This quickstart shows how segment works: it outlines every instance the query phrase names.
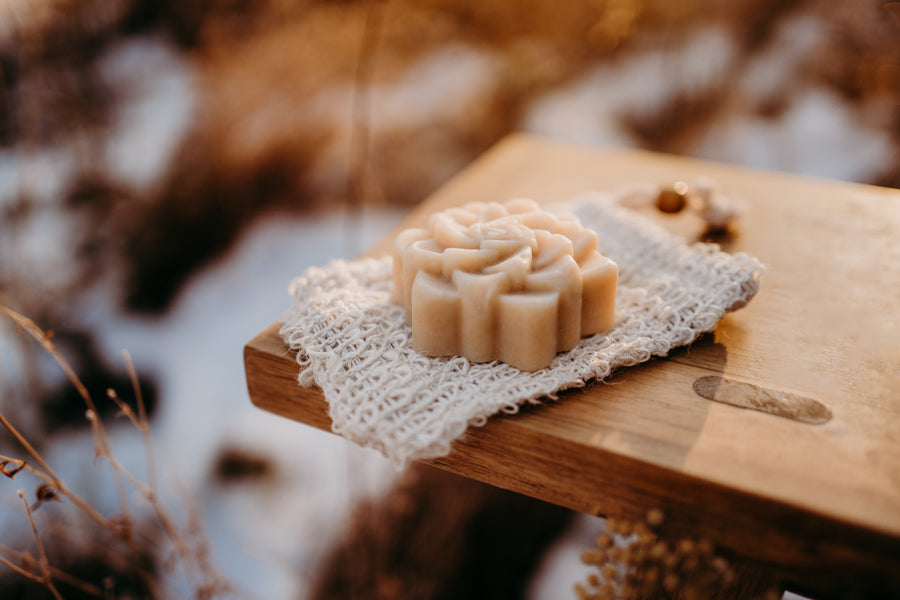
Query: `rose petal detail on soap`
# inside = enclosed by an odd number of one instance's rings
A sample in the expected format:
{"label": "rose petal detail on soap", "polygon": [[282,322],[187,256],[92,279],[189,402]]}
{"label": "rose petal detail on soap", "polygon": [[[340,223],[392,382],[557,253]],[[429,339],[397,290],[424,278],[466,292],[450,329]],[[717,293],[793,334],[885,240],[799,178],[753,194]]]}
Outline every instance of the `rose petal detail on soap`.
{"label": "rose petal detail on soap", "polygon": [[412,328],[413,346],[419,351],[432,356],[461,355],[476,363],[500,360],[527,372],[547,367],[559,351],[572,350],[583,336],[601,333],[614,326],[618,268],[613,261],[599,253],[597,234],[584,228],[574,215],[549,213],[532,200],[517,199],[504,203],[474,203],[433,214],[426,227],[404,230],[396,239],[394,249],[394,299],[406,308]]}

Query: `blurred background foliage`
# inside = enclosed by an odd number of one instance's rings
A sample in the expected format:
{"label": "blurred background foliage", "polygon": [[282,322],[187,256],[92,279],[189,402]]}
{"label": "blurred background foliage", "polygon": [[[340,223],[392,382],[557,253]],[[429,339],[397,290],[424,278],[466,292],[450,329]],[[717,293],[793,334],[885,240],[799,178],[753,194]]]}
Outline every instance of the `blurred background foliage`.
{"label": "blurred background foliage", "polygon": [[[153,312],[164,310],[193,269],[221,253],[256,215],[270,210],[317,210],[359,199],[370,204],[411,205],[421,199],[508,132],[528,128],[566,135],[581,128],[588,140],[683,154],[716,154],[703,143],[713,128],[738,116],[775,122],[792,104],[799,90],[821,90],[863,124],[886,132],[894,154],[859,176],[869,183],[900,186],[896,152],[900,103],[899,3],[748,0],[731,1],[593,0],[566,3],[445,0],[301,1],[6,0],[0,30],[0,143],[21,179],[3,200],[2,229],[9,232],[41,203],[40,179],[58,177],[53,202],[84,223],[82,236],[70,231],[69,248],[80,261],[59,283],[81,284],[111,261],[125,273],[123,299],[131,309]],[[554,93],[577,95],[576,81],[655,52],[662,62],[639,81],[611,76],[604,86],[622,86],[631,101],[610,106],[598,95],[592,112],[573,101],[570,129],[560,131],[540,122],[541,103]],[[143,118],[171,130],[160,148],[109,144]],[[365,188],[348,195],[348,178],[354,143],[366,145],[367,178]],[[10,260],[2,261],[0,291],[32,301]],[[676,57],[710,30],[729,40],[692,56],[685,67]],[[613,139],[590,135],[594,119],[614,119],[621,134]],[[142,108],[163,86],[184,88]],[[48,175],[32,164],[42,152],[51,162]],[[66,293],[47,282],[39,292]],[[722,150],[722,158],[742,160],[743,155]],[[354,129],[365,126],[367,137],[354,136]],[[793,171],[790,161],[771,165]]]}

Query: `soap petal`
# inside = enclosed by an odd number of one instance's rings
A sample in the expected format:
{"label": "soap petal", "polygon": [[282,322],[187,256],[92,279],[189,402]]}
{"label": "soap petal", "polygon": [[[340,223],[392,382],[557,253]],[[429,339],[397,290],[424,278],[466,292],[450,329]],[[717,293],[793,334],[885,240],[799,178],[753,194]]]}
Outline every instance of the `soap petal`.
{"label": "soap petal", "polygon": [[498,298],[498,339],[497,356],[499,360],[525,371],[534,371],[547,366],[553,359],[557,352],[557,324],[559,309],[559,294],[555,292],[504,294]]}
{"label": "soap petal", "polygon": [[605,332],[615,324],[615,303],[618,279],[618,267],[615,262],[604,256],[597,254],[582,266],[583,287],[582,318],[582,335],[588,335]]}
{"label": "soap petal", "polygon": [[412,288],[412,298],[411,323],[413,335],[413,346],[419,351],[432,356],[443,356],[456,353],[459,347],[459,321],[461,313],[461,301],[459,292],[453,283],[443,278],[432,275],[426,272],[419,272],[415,279]]}
{"label": "soap petal", "polygon": [[452,282],[458,290],[461,298],[460,320],[459,353],[476,362],[486,362],[495,359],[494,344],[496,321],[494,306],[497,296],[509,290],[508,279],[505,273],[483,274],[475,274],[457,270],[453,273]]}

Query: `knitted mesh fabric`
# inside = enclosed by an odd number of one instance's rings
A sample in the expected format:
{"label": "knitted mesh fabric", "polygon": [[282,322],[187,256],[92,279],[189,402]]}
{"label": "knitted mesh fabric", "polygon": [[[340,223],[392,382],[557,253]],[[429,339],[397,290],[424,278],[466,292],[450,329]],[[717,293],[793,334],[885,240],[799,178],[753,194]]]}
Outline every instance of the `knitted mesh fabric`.
{"label": "knitted mesh fabric", "polygon": [[292,304],[283,316],[280,332],[289,347],[297,352],[300,385],[318,385],[324,393],[335,432],[363,446],[379,449],[399,469],[413,460],[444,455],[468,426],[484,424],[489,416],[499,412],[515,413],[523,403],[538,403],[545,398],[555,399],[557,392],[607,377],[615,369],[637,364],[691,342],[704,332],[712,331],[725,313],[744,306],[756,293],[763,268],[756,259],[743,253],[728,254],[709,244],[690,245],[600,194],[585,194],[565,206],[598,234],[601,253],[613,259],[620,269],[615,326],[607,332],[583,338],[575,349],[558,355],[546,369],[526,373],[499,362],[475,364],[462,357],[430,358],[412,349],[411,330],[403,308],[391,302],[391,257],[332,262],[324,268],[312,267],[290,285]]}

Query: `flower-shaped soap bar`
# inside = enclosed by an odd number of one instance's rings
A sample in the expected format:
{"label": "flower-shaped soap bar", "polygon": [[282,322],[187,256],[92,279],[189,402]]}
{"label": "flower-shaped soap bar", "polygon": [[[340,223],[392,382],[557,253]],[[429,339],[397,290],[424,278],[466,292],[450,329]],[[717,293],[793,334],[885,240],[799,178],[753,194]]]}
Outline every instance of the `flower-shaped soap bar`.
{"label": "flower-shaped soap bar", "polygon": [[593,231],[583,228],[576,216],[546,212],[534,201],[521,199],[500,203],[473,203],[434,214],[425,228],[406,229],[397,238],[394,249],[394,298],[405,306],[411,323],[414,348],[431,356],[462,355],[474,362],[500,360],[522,370],[533,371],[548,366],[558,352],[573,349],[582,336],[603,332],[614,325],[618,268],[614,262],[598,253],[598,238]]}

